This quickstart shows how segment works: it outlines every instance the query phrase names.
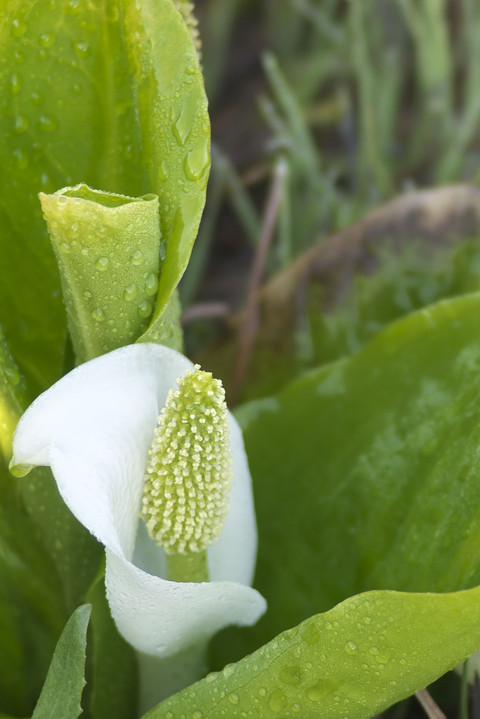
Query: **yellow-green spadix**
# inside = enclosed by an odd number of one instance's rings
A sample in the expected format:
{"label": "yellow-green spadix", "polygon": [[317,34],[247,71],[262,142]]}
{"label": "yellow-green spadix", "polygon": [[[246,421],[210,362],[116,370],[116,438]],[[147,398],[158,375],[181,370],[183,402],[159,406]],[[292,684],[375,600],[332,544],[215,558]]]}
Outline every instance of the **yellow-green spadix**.
{"label": "yellow-green spadix", "polygon": [[142,514],[151,537],[170,554],[200,553],[218,538],[227,517],[232,468],[229,434],[228,414],[225,402],[225,393],[220,381],[213,378],[211,374],[203,371],[197,365],[194,372],[190,371],[179,380],[177,391],[170,390],[164,407],[159,417],[147,464],[143,498]]}
{"label": "yellow-green spadix", "polygon": [[[250,477],[240,429],[220,401],[221,389],[209,375],[200,373],[187,358],[168,348],[151,344],[140,344],[121,348],[77,367],[37,399],[21,419],[13,441],[13,465],[50,465],[62,497],[78,520],[106,547],[106,593],[114,619],[121,634],[140,652],[160,657],[168,657],[205,642],[220,629],[231,624],[248,625],[255,623],[267,607],[262,596],[251,587],[256,553],[256,530]],[[200,507],[189,513],[190,519],[178,536],[165,531],[167,552],[195,551],[205,552],[209,581],[172,581],[165,579],[166,551],[150,538],[140,518],[149,448],[153,450],[146,478],[153,483],[150,466],[185,467],[196,476],[184,475],[179,485],[188,491],[190,482],[197,481],[194,492]],[[162,414],[170,391],[170,404],[185,385],[194,398],[198,382],[209,384],[217,421],[209,414],[203,416],[211,429],[186,458],[180,439],[196,435],[202,420],[203,399],[196,409],[182,410],[186,423],[172,434],[165,449],[155,434],[158,416],[169,417],[169,408]],[[225,446],[219,453],[211,447],[204,453],[203,445],[216,423],[221,425]],[[212,484],[214,499],[209,499],[205,484]],[[181,514],[179,501],[174,516],[177,523]],[[174,457],[175,433],[178,437],[178,454]],[[203,528],[197,537],[196,522]]]}

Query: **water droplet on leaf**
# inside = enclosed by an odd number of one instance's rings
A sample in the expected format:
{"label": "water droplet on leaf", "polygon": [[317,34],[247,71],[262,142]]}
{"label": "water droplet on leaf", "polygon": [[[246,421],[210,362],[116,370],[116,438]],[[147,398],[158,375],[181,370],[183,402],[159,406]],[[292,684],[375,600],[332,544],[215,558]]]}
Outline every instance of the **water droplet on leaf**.
{"label": "water droplet on leaf", "polygon": [[97,308],[92,312],[92,316],[95,321],[99,322],[103,322],[105,319],[105,314],[101,308]]}
{"label": "water droplet on leaf", "polygon": [[98,258],[96,262],[96,266],[97,270],[101,271],[105,271],[108,267],[109,263],[109,258],[104,256],[99,258]]}
{"label": "water droplet on leaf", "polygon": [[269,704],[270,708],[273,712],[277,713],[283,710],[287,703],[287,700],[285,695],[281,689],[275,689],[271,694],[269,698]]}
{"label": "water droplet on leaf", "polygon": [[137,286],[134,282],[127,287],[125,289],[123,295],[124,300],[128,302],[129,302],[134,300],[137,294]]}
{"label": "water droplet on leaf", "polygon": [[143,254],[140,250],[136,250],[131,256],[130,261],[133,265],[137,266],[141,264],[144,258]]}
{"label": "water droplet on leaf", "polygon": [[138,309],[138,313],[140,317],[144,318],[148,318],[150,315],[152,311],[152,307],[151,303],[147,300],[144,300],[139,304]]}
{"label": "water droplet on leaf", "polygon": [[19,18],[15,18],[12,22],[11,28],[11,32],[14,37],[19,37],[25,34],[27,28],[26,24],[23,20]]}

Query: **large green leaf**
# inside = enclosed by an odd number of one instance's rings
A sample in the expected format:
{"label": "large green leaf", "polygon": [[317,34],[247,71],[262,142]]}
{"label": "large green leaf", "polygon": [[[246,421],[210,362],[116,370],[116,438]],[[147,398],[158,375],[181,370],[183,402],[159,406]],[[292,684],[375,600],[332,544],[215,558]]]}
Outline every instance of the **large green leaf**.
{"label": "large green leaf", "polygon": [[[219,663],[244,654],[287,628],[349,596],[368,589],[394,589],[412,591],[453,591],[477,584],[480,579],[480,496],[479,467],[480,427],[480,336],[479,331],[480,295],[475,294],[439,303],[393,324],[355,356],[305,375],[276,397],[244,407],[245,440],[253,477],[259,533],[259,548],[256,585],[269,602],[269,610],[256,627],[242,633],[233,631],[217,645]],[[240,643],[233,651],[233,633]]]}
{"label": "large green leaf", "polygon": [[427,685],[463,660],[480,646],[480,587],[468,591],[449,594],[411,594],[383,591],[366,593],[352,597],[328,612],[314,617],[277,637],[252,655],[188,688],[164,702],[146,715],[145,719],[177,719],[182,716],[237,719],[250,716],[272,719],[298,716],[304,719],[366,719]]}
{"label": "large green leaf", "polygon": [[32,719],[77,719],[82,711],[80,703],[85,681],[86,636],[91,610],[90,605],[83,605],[74,612],[68,621],[57,644],[40,697],[33,713]]}
{"label": "large green leaf", "polygon": [[56,641],[67,617],[60,584],[53,563],[43,547],[35,526],[22,506],[15,480],[10,476],[4,467],[0,465],[0,711],[17,715],[25,715],[31,711],[40,691]]}
{"label": "large green leaf", "polygon": [[3,0],[0,4],[0,163],[2,167],[0,186],[0,317],[13,353],[34,391],[47,387],[61,372],[65,338],[65,318],[61,303],[59,279],[37,198],[38,191],[49,193],[61,187],[82,182],[103,190],[136,196],[152,191],[160,197],[161,226],[168,256],[160,283],[158,315],[166,304],[186,265],[203,206],[208,168],[208,119],[201,75],[190,35],[171,0],[145,0],[138,9],[135,1],[106,0],[89,4],[74,0],[29,0]]}
{"label": "large green leaf", "polygon": [[85,704],[89,708],[91,719],[135,719],[137,703],[137,668],[134,650],[119,634],[113,621],[105,594],[104,571],[103,566],[94,581],[86,597],[88,601],[92,603],[91,636],[89,643],[89,656],[90,662],[87,666],[88,681]]}

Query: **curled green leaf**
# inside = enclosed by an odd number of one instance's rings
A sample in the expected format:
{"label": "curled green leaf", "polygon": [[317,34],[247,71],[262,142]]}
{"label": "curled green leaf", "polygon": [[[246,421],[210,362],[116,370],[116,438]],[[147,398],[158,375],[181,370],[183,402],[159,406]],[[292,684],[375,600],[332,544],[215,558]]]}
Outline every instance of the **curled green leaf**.
{"label": "curled green leaf", "polygon": [[84,184],[48,195],[40,194],[42,206],[59,266],[69,326],[77,361],[82,362],[121,346],[132,343],[147,327],[157,293],[160,264],[160,233],[158,199],[155,195],[134,198],[93,190]]}

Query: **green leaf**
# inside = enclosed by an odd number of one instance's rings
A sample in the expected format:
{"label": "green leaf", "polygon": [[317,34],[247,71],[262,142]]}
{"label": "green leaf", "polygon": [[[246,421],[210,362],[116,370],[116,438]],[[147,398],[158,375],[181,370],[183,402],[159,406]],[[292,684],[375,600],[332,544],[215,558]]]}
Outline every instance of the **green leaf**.
{"label": "green leaf", "polygon": [[186,267],[197,232],[203,207],[210,166],[210,128],[202,77],[190,31],[171,0],[145,0],[141,3],[129,0],[125,4],[126,40],[130,59],[137,83],[139,115],[144,147],[144,160],[148,170],[152,190],[159,195],[162,234],[165,242],[165,258],[162,266],[157,304],[153,322],[162,314]]}
{"label": "green leaf", "polygon": [[87,627],[89,622],[91,609],[90,605],[83,605],[74,612],[68,621],[56,647],[40,697],[34,711],[32,719],[77,719],[82,711],[80,703],[85,681],[84,677]]}
{"label": "green leaf", "polygon": [[43,545],[54,563],[61,585],[61,590],[68,614],[76,607],[86,600],[86,594],[95,578],[104,556],[104,549],[71,513],[60,496],[55,482],[49,468],[39,467],[34,469],[25,477],[18,481],[18,491],[25,507],[38,531]]}
{"label": "green leaf", "polygon": [[449,594],[412,594],[382,591],[361,594],[348,599],[328,612],[314,617],[277,637],[252,655],[207,678],[167,700],[145,715],[145,719],[171,719],[182,716],[239,719],[248,715],[275,719],[281,716],[299,716],[303,719],[345,719],[367,719],[427,685],[465,659],[480,646],[480,586],[468,591]]}
{"label": "green leaf", "polygon": [[61,187],[85,182],[90,186],[135,197],[152,191],[160,197],[161,226],[167,254],[160,283],[157,316],[162,313],[187,263],[203,206],[208,172],[209,128],[203,84],[190,33],[170,0],[147,0],[137,10],[135,1],[107,0],[103,3],[39,0],[23,3],[16,0],[2,5],[0,32],[2,51],[0,59],[0,257],[0,319],[13,353],[34,392],[46,388],[61,374],[66,333],[59,278],[37,197],[39,191],[50,193]]}
{"label": "green leaf", "polygon": [[233,656],[241,656],[314,613],[325,610],[349,596],[370,589],[445,592],[471,587],[480,582],[480,485],[478,475],[480,436],[480,338],[478,330],[480,295],[476,294],[441,302],[391,325],[355,356],[309,373],[289,385],[278,396],[244,407],[246,449],[253,478],[259,535],[259,548],[255,586],[264,594],[270,608],[255,628],[242,632],[232,630],[217,641],[217,662],[222,665]]}
{"label": "green leaf", "polygon": [[24,379],[20,374],[8,347],[0,326],[0,450],[7,465],[12,457],[12,438],[17,423],[22,413],[29,403]]}
{"label": "green leaf", "polygon": [[89,645],[90,666],[87,670],[88,681],[85,703],[89,708],[92,719],[131,719],[136,716],[137,698],[137,668],[134,650],[119,634],[113,621],[105,594],[104,571],[102,567],[87,595],[87,600],[92,603],[91,638]]}
{"label": "green leaf", "polygon": [[151,194],[138,199],[94,190],[83,184],[72,188],[66,188],[50,195],[41,194],[40,199],[60,271],[70,333],[77,361],[80,363],[135,341],[146,328],[153,311],[153,298],[157,295],[160,260],[160,235],[158,198]]}
{"label": "green leaf", "polygon": [[35,526],[22,506],[17,483],[0,464],[0,711],[8,714],[25,715],[31,712],[40,691],[56,641],[61,631],[67,616],[60,586],[54,565],[43,547]]}

